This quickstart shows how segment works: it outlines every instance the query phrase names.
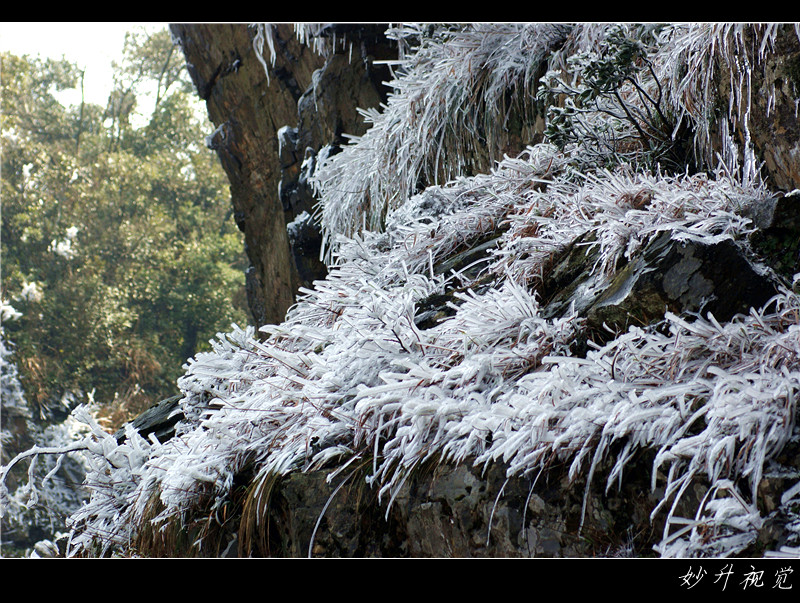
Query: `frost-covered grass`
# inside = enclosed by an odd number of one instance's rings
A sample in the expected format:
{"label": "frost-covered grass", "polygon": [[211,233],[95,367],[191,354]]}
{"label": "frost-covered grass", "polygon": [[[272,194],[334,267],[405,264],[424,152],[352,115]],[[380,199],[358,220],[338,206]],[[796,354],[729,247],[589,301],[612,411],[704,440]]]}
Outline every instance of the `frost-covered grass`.
{"label": "frost-covered grass", "polygon": [[[748,120],[752,102],[752,78],[762,61],[773,49],[779,24],[710,23],[673,25],[664,30],[655,59],[657,74],[670,103],[677,116],[677,124],[688,120],[694,133],[695,147],[707,162],[713,164],[715,159],[711,148],[712,126],[717,125],[723,129],[722,136],[727,137],[739,130],[746,142],[739,151],[744,161],[744,176],[756,178],[758,169],[749,147],[750,133]],[[728,75],[729,99],[727,110],[728,120],[718,120],[714,114],[716,93],[714,88],[715,80],[724,69]],[[774,108],[774,90],[771,90],[768,106]],[[800,26],[794,24],[795,33],[800,40]],[[729,151],[731,146],[722,150]]]}
{"label": "frost-covered grass", "polygon": [[[335,245],[334,236],[384,228],[386,215],[419,190],[419,186],[445,182],[487,167],[476,149],[485,149],[493,160],[500,160],[508,143],[508,121],[513,118],[535,122],[540,109],[530,100],[535,94],[541,69],[547,66],[551,73],[561,72],[566,82],[575,77],[569,59],[582,53],[585,62],[597,58],[601,41],[612,26],[585,24],[573,27],[551,24],[483,24],[469,27],[455,27],[424,37],[425,26],[396,27],[388,34],[401,42],[420,40],[413,50],[396,63],[397,77],[389,83],[391,90],[386,106],[362,112],[371,128],[321,165],[312,180],[320,196],[319,217],[328,249]],[[747,59],[744,24],[681,24],[640,28],[654,38],[644,45],[653,68],[644,71],[639,90],[625,83],[613,103],[601,103],[593,113],[587,110],[583,118],[586,134],[576,147],[573,161],[588,165],[636,158],[646,140],[632,141],[657,110],[670,116],[672,129],[666,136],[678,137],[682,127],[694,133],[692,143],[699,160],[712,167],[719,161],[712,150],[711,123],[721,127],[723,164],[742,170],[746,178],[757,179],[758,168],[749,145],[748,121],[753,65]],[[731,100],[726,121],[712,114],[715,100],[713,79],[723,67],[730,71]],[[776,25],[753,26],[756,49],[754,60],[762,59],[774,43]],[[746,144],[737,151],[731,140],[731,127],[745,132]],[[597,139],[609,137],[598,149],[588,142],[590,135]],[[623,27],[629,35],[635,35],[637,27]],[[626,110],[636,117],[626,120]]]}
{"label": "frost-covered grass", "polygon": [[[563,182],[542,155],[554,150],[541,146],[500,164],[492,173],[427,190],[390,215],[386,231],[342,241],[332,274],[303,296],[281,325],[267,327],[270,337],[260,342],[252,329],[236,329],[214,341],[214,351],[194,358],[179,382],[185,419],[176,437],[164,443],[146,442],[131,432],[125,445],[94,429],[95,479],[92,503],[73,516],[74,546],[90,548],[92,540],[123,545],[159,498],[163,508],[156,521],[177,517],[199,505],[224,503],[237,473],[256,466],[256,482],[293,471],[369,462],[369,481],[389,505],[409,475],[425,460],[506,464],[510,475],[534,474],[556,460],[570,464],[570,478],[592,480],[601,463],[611,468],[603,478],[608,489],[624,480],[626,465],[638,449],[656,450],[652,486],[666,489],[662,505],[653,511],[668,516],[661,547],[662,554],[729,553],[752,541],[759,519],[754,496],[766,460],[779,450],[792,430],[800,375],[800,300],[788,289],[763,308],[723,325],[708,316],[691,321],[669,314],[662,325],[631,329],[581,357],[570,348],[583,323],[576,315],[543,320],[535,291],[521,275],[535,273],[543,257],[508,251],[535,224],[538,238],[555,249],[589,228],[617,235],[601,237],[607,265],[639,245],[642,233],[665,227],[688,236],[743,238],[749,225],[736,211],[763,199],[763,189],[742,187],[729,178],[658,178],[621,172],[588,178],[578,185],[573,174]],[[470,281],[456,273],[437,275],[432,267],[462,242],[498,228],[504,219],[513,222],[484,268],[496,284],[484,292],[455,293],[453,313],[431,329],[418,329],[414,320],[420,302]],[[680,495],[697,480],[709,482],[714,492],[694,519],[673,516]],[[619,202],[647,189],[650,202],[640,210]],[[683,519],[705,534],[702,547],[695,545]],[[542,189],[544,170],[550,170],[551,185]],[[719,548],[707,535],[718,531]]]}
{"label": "frost-covered grass", "polygon": [[[486,26],[448,28],[406,49],[387,107],[367,115],[372,129],[323,164],[316,176],[330,265],[329,276],[302,294],[282,324],[263,327],[263,338],[250,327],[219,335],[211,351],[192,358],[179,382],[184,418],[169,441],[144,440],[131,429],[122,445],[80,412],[93,431],[82,443],[94,468],[88,479],[93,499],[71,517],[73,554],[121,552],[145,525],[161,526],[190,517],[198,508],[211,513],[225,505],[238,474],[252,475],[252,496],[266,498],[272,479],[293,471],[330,470],[331,479],[356,465],[369,467],[367,481],[390,506],[408,478],[426,461],[476,464],[504,463],[510,476],[536,476],[557,461],[568,466],[569,478],[585,487],[584,511],[593,485],[604,483],[607,492],[623,484],[637,451],[651,451],[651,489],[664,495],[651,514],[665,523],[656,551],[665,556],[734,555],[753,543],[765,519],[757,507],[758,487],[770,461],[794,435],[800,381],[800,300],[789,284],[766,305],[722,324],[713,317],[666,314],[660,323],[612,334],[580,354],[574,343],[584,335],[584,320],[575,311],[544,319],[538,291],[553,258],[584,234],[599,248],[597,263],[585,269],[607,275],[636,254],[653,234],[667,230],[680,239],[733,240],[748,253],[747,238],[755,227],[747,215],[771,197],[750,157],[731,146],[714,169],[702,174],[649,172],[633,164],[588,170],[579,145],[561,150],[547,143],[533,145],[480,174],[468,175],[469,145],[488,141],[507,115],[503,102],[528,89],[541,62],[562,60],[549,54],[568,32],[559,26]],[[665,85],[664,97],[698,128],[711,92],[705,77],[712,55],[727,59],[741,29],[679,25],[665,30],[653,62]],[[604,28],[584,25],[569,32],[570,52],[595,48]],[[450,258],[487,241],[494,243],[466,269],[442,270]],[[419,326],[420,311],[436,299],[450,300],[435,325]],[[708,486],[707,496],[688,518],[678,514],[695,484]],[[800,489],[789,486],[782,500],[784,508],[799,504]],[[400,40],[410,40],[422,30],[412,27],[390,32]],[[678,56],[689,69],[664,76]],[[268,28],[261,28],[256,42],[269,47]],[[761,49],[768,48],[772,29],[766,28]]]}
{"label": "frost-covered grass", "polygon": [[516,118],[532,122],[537,112],[532,102],[538,71],[548,55],[565,38],[568,28],[562,25],[538,24],[526,26],[499,24],[484,24],[443,30],[430,37],[420,35],[424,27],[409,27],[390,30],[390,36],[405,41],[421,37],[414,51],[400,59],[394,68],[401,74],[389,83],[391,90],[385,107],[363,111],[369,130],[321,166],[313,180],[320,194],[320,219],[324,232],[349,236],[362,230],[377,230],[384,226],[387,210],[396,208],[417,191],[420,181],[432,184],[470,173],[477,167],[486,167],[487,158],[480,155],[480,150],[488,150],[493,160],[502,159],[502,151],[508,143],[508,120],[516,109],[519,113]]}

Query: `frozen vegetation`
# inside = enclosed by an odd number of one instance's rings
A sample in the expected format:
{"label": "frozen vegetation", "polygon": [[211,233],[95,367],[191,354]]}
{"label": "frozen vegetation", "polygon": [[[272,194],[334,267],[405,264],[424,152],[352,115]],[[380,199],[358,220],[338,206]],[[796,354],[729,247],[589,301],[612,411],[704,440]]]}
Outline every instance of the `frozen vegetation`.
{"label": "frozen vegetation", "polygon": [[[749,81],[735,58],[742,31],[734,26],[687,25],[625,30],[641,41],[635,50],[649,59],[634,87],[619,80],[618,96],[601,94],[568,115],[572,128],[548,130],[570,134],[558,145],[548,140],[498,162],[488,172],[469,176],[468,151],[478,137],[502,137],[506,113],[536,93],[538,66],[548,61],[547,82],[554,94],[584,93],[576,71],[594,65],[611,26],[567,27],[543,24],[445,28],[415,44],[425,27],[403,26],[389,31],[404,47],[386,107],[364,114],[372,128],[320,164],[314,177],[330,275],[302,294],[282,324],[265,327],[262,341],[250,326],[219,334],[212,351],[191,359],[179,381],[183,418],[174,437],[164,442],[140,437],[131,427],[122,443],[99,427],[84,407],[74,413],[90,430],[71,447],[85,449],[90,500],[70,516],[70,554],[127,554],[126,545],[143,523],[178,521],[200,507],[208,514],[224,504],[237,474],[255,466],[255,497],[273,476],[328,467],[332,479],[357,462],[371,465],[368,481],[387,506],[416,467],[429,460],[482,465],[505,462],[509,475],[539,476],[555,459],[568,464],[570,477],[588,484],[601,479],[609,492],[626,479],[627,464],[638,450],[653,449],[652,486],[664,489],[663,501],[651,514],[667,518],[656,552],[663,556],[731,556],[751,545],[765,519],[756,504],[756,490],[775,455],[796,435],[797,397],[800,386],[800,301],[790,282],[766,305],[722,324],[711,314],[687,317],[669,313],[657,324],[629,328],[577,355],[574,344],[585,324],[577,312],[544,319],[536,290],[551,258],[585,233],[600,247],[599,261],[585,270],[609,275],[656,233],[669,232],[682,240],[733,241],[748,252],[749,211],[771,197],[748,147],[738,148],[730,137],[722,153],[711,153],[707,128],[713,59],[728,60],[735,92],[729,118],[745,129]],[[669,114],[668,129],[648,149],[622,110],[655,111]],[[477,265],[446,271],[447,259],[486,238],[496,241]],[[687,154],[703,171],[671,168],[670,141],[689,131]],[[711,487],[692,517],[675,512],[685,492],[701,479]],[[436,295],[450,298],[446,314],[432,326],[420,327],[419,310]],[[793,486],[781,498],[783,512],[799,517],[800,487]],[[269,70],[269,26],[259,27],[257,39]],[[773,28],[760,28],[760,53],[769,52]],[[767,554],[792,555],[800,550],[787,547]],[[417,182],[439,182],[418,190]],[[602,462],[612,470],[595,473]]]}
{"label": "frozen vegetation", "polygon": [[[27,535],[32,526],[37,526],[44,534],[57,535],[63,528],[64,520],[87,499],[86,493],[79,487],[86,474],[87,467],[82,456],[65,455],[64,451],[71,448],[83,448],[83,444],[78,444],[86,435],[87,427],[72,416],[63,423],[41,428],[31,418],[31,411],[26,402],[16,366],[13,360],[13,347],[5,341],[3,331],[0,327],[0,397],[2,404],[0,419],[0,449],[7,450],[13,447],[20,425],[35,442],[32,452],[42,451],[41,459],[29,465],[28,480],[9,493],[3,485],[4,542],[11,540],[8,533]],[[0,317],[3,323],[17,319],[20,315],[12,305],[4,300],[0,302]],[[21,295],[29,295],[33,286],[26,286]],[[46,548],[48,543],[41,543]]]}

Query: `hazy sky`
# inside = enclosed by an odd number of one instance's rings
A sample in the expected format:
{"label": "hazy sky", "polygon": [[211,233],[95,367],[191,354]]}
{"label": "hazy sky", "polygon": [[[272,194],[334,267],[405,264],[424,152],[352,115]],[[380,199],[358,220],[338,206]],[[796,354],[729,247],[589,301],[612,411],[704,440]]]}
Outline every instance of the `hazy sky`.
{"label": "hazy sky", "polygon": [[[111,61],[120,59],[125,33],[140,26],[155,30],[167,27],[167,23],[117,22],[0,22],[0,50],[18,54],[39,55],[43,58],[48,57],[57,59],[63,57],[86,70],[84,86],[87,102],[95,103],[105,107],[112,82]],[[67,97],[67,102],[79,102],[79,93],[76,92],[74,99]]]}

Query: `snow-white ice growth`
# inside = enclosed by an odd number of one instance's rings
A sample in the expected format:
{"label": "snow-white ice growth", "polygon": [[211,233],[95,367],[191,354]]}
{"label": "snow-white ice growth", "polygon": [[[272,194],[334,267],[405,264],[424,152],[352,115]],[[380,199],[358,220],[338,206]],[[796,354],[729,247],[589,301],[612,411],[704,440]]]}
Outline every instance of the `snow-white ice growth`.
{"label": "snow-white ice growth", "polygon": [[[555,46],[565,38],[568,27],[550,24],[516,25],[487,24],[442,31],[435,37],[420,36],[420,44],[395,67],[400,74],[389,84],[392,90],[385,108],[363,111],[370,129],[320,166],[313,180],[320,193],[320,217],[324,232],[351,235],[363,229],[374,230],[381,228],[388,209],[396,208],[416,191],[419,181],[444,182],[481,167],[480,148],[490,150],[499,160],[508,135],[507,122],[515,107],[524,114],[534,111],[525,99],[531,98],[538,68]],[[420,34],[420,27],[389,31],[404,40]]]}
{"label": "snow-white ice growth", "polygon": [[51,241],[48,250],[66,259],[73,259],[76,253],[73,247],[73,238],[68,236],[61,240],[55,239]]}
{"label": "snow-white ice growth", "polygon": [[35,282],[24,282],[20,293],[14,298],[18,300],[24,300],[30,302],[40,302],[43,296],[43,292],[39,284]]}
{"label": "snow-white ice growth", "polygon": [[[715,92],[713,83],[721,70],[729,71],[729,93],[728,116],[735,130],[740,130],[748,140],[740,151],[745,156],[746,176],[756,177],[756,166],[749,143],[750,136],[748,118],[752,101],[752,74],[773,48],[778,28],[777,24],[696,23],[672,25],[665,28],[660,37],[659,50],[654,60],[659,78],[663,83],[663,88],[678,116],[677,124],[688,119],[695,134],[695,146],[709,163],[713,163],[710,140],[712,124],[719,123],[713,116]],[[800,25],[794,24],[795,33],[800,40]],[[728,126],[724,120],[721,125]]]}
{"label": "snow-white ice growth", "polygon": [[[732,531],[737,546],[751,541],[759,521],[753,498],[766,461],[791,434],[800,378],[800,300],[788,289],[762,309],[722,326],[711,316],[690,322],[669,314],[661,328],[634,328],[580,358],[570,349],[582,322],[575,315],[543,320],[535,292],[521,275],[536,273],[540,255],[507,253],[508,246],[534,225],[547,249],[558,249],[585,228],[618,234],[603,238],[609,264],[639,244],[638,233],[666,228],[694,237],[742,237],[749,227],[736,211],[762,197],[764,190],[738,186],[726,177],[659,179],[623,171],[585,180],[583,186],[560,180],[543,156],[554,151],[542,146],[501,164],[490,174],[429,189],[389,215],[386,231],[341,240],[338,260],[329,277],[304,294],[283,324],[264,328],[271,336],[260,342],[252,329],[236,329],[214,341],[214,350],[190,361],[180,382],[186,420],[179,425],[178,436],[162,444],[141,442],[124,451],[100,433],[94,448],[102,448],[107,481],[73,525],[85,526],[76,544],[98,537],[107,544],[124,541],[156,497],[164,507],[157,519],[174,517],[207,500],[223,501],[237,473],[247,466],[258,466],[260,478],[359,458],[371,463],[370,481],[389,504],[413,469],[428,459],[478,463],[505,462],[510,476],[536,473],[556,458],[570,463],[573,479],[589,478],[605,463],[607,489],[624,480],[626,464],[638,449],[654,448],[653,486],[666,488],[663,507],[653,511],[668,515],[663,553],[697,551],[681,541],[683,522],[673,512],[684,491],[697,479],[707,480],[716,491],[693,522],[716,525],[721,538]],[[464,242],[497,231],[505,215],[512,224],[480,274],[493,275],[495,285],[480,293],[466,287],[453,295],[452,314],[431,328],[418,328],[415,317],[428,298],[477,281],[464,273],[437,274],[436,265]],[[619,205],[645,189],[652,199],[644,210]],[[548,169],[551,187],[541,188]]]}

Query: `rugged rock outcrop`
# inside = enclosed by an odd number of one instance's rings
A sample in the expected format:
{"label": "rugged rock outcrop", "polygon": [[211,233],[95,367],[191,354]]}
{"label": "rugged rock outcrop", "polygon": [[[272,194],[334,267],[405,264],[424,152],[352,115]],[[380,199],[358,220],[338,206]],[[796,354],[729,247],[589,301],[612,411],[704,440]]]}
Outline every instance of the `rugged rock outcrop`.
{"label": "rugged rock outcrop", "polygon": [[[326,472],[295,473],[278,482],[271,500],[268,516],[268,540],[248,540],[242,532],[226,535],[231,556],[412,557],[652,557],[665,525],[662,516],[651,520],[650,514],[664,492],[650,489],[648,475],[653,456],[643,453],[631,466],[620,488],[605,491],[602,484],[575,483],[568,478],[566,467],[553,466],[547,475],[508,478],[502,463],[483,467],[443,464],[418,472],[401,490],[389,510],[377,498],[376,493],[355,476],[328,481]],[[780,494],[800,467],[797,439],[785,451],[774,471],[762,481],[763,508],[768,518],[753,545],[743,552],[743,556],[759,556],[764,550],[787,545],[785,523],[791,519],[780,514]],[[674,510],[680,517],[692,513],[708,491],[699,483]]]}
{"label": "rugged rock outcrop", "polygon": [[[655,234],[637,255],[611,275],[586,273],[585,266],[597,261],[597,252],[586,251],[585,241],[577,240],[553,269],[559,278],[545,281],[544,290],[556,292],[543,309],[543,316],[551,318],[565,314],[571,307],[587,318],[590,327],[601,333],[606,327],[618,332],[627,330],[630,325],[648,325],[663,318],[665,312],[705,314],[709,312],[718,320],[727,321],[739,313],[747,313],[751,307],[762,307],[778,290],[779,281],[759,270],[731,240],[712,243],[679,239],[672,233]],[[569,281],[569,266],[583,266],[576,278]]]}
{"label": "rugged rock outcrop", "polygon": [[[251,263],[246,283],[250,308],[257,325],[282,322],[299,286],[307,286],[325,274],[325,267],[319,260],[319,232],[301,216],[314,212],[313,201],[306,179],[310,163],[323,146],[342,144],[344,134],[359,135],[366,127],[356,108],[376,107],[386,95],[380,83],[387,75],[385,67],[374,65],[374,60],[396,56],[377,24],[361,27],[332,26],[317,35],[331,40],[329,52],[319,54],[300,41],[291,24],[272,27],[270,40],[255,44],[258,30],[245,24],[174,24],[169,27],[183,49],[190,74],[216,128],[206,141],[218,154],[231,183],[231,195],[236,221],[245,236],[246,251]],[[333,41],[334,36],[347,36],[347,46],[337,47]],[[263,66],[268,61],[270,77]],[[294,225],[287,234],[287,225]]]}
{"label": "rugged rock outcrop", "polygon": [[[720,114],[725,113],[731,104],[740,104],[741,109],[748,113],[734,126],[735,135],[742,144],[752,143],[758,160],[764,163],[763,173],[773,187],[787,192],[800,187],[800,128],[797,99],[800,88],[800,51],[797,44],[796,24],[776,24],[776,35],[773,44],[766,48],[759,47],[758,39],[753,30],[743,31],[742,42],[734,51],[746,57],[742,69],[733,71],[724,65],[720,66],[720,76],[717,80]],[[745,77],[745,88],[740,85]]]}
{"label": "rugged rock outcrop", "polygon": [[555,468],[543,483],[535,484],[535,477],[507,479],[502,465],[494,464],[487,468],[445,465],[431,465],[430,471],[423,471],[402,488],[388,513],[372,491],[356,478],[339,489],[337,483],[329,484],[322,473],[292,475],[281,481],[270,507],[270,542],[257,543],[238,538],[239,554],[342,557],[574,557],[650,555],[655,527],[648,522],[648,511],[657,499],[648,494],[646,484],[630,482],[623,491],[608,497],[592,492],[584,510],[583,492]]}

